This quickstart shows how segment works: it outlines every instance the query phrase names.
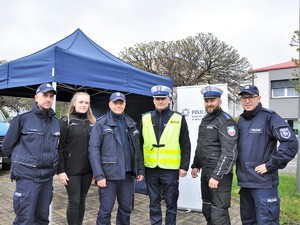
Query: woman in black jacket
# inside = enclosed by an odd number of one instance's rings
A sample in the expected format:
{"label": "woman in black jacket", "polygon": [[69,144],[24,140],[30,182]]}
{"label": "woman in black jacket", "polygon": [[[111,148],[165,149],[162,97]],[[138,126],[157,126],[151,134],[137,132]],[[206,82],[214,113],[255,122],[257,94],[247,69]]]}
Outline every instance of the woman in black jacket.
{"label": "woman in black jacket", "polygon": [[80,225],[83,221],[85,210],[85,200],[93,177],[91,168],[88,157],[88,145],[92,126],[96,120],[92,112],[90,105],[90,95],[84,92],[77,92],[73,97],[68,108],[67,115],[61,118],[60,133],[60,140],[58,149],[59,153],[58,179],[60,183],[65,185],[68,196],[68,205],[66,214],[68,225]]}

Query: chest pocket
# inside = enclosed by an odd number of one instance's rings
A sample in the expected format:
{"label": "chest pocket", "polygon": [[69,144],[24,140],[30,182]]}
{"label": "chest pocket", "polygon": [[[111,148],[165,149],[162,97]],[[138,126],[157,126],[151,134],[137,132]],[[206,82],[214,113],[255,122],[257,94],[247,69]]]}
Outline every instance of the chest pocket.
{"label": "chest pocket", "polygon": [[23,129],[21,132],[23,136],[23,138],[25,138],[27,142],[31,143],[34,142],[39,141],[37,140],[41,138],[41,136],[44,136],[44,132],[42,130],[38,129]]}
{"label": "chest pocket", "polygon": [[27,135],[32,134],[34,135],[35,134],[43,135],[43,131],[39,129],[33,129],[35,128],[31,129],[25,129],[27,128],[23,129],[22,132],[21,130],[22,134],[29,134]]}
{"label": "chest pocket", "polygon": [[115,131],[113,129],[109,128],[103,130],[103,135],[109,135],[110,134],[115,135]]}
{"label": "chest pocket", "polygon": [[208,143],[210,143],[216,140],[218,140],[218,131],[213,125],[209,124],[203,124],[205,125],[201,125],[201,131],[202,131],[200,135],[201,136],[202,136],[204,143],[210,142]]}
{"label": "chest pocket", "polygon": [[[116,143],[116,138],[117,140],[116,133],[113,129],[109,128],[103,128],[103,142],[101,147],[103,148],[101,149],[105,149],[111,151],[113,150],[111,149],[115,149]],[[115,153],[115,150],[114,151]]]}
{"label": "chest pocket", "polygon": [[103,138],[104,136],[103,142],[101,148],[101,162],[102,164],[106,164],[105,168],[104,168],[106,171],[111,169],[112,171],[116,171],[112,168],[108,169],[108,164],[114,163],[115,164],[117,160],[116,138],[116,135],[114,130],[108,127],[104,128],[103,129]]}
{"label": "chest pocket", "polygon": [[264,132],[264,128],[250,128],[249,131],[250,134],[263,134]]}
{"label": "chest pocket", "polygon": [[82,136],[82,130],[84,129],[82,125],[79,123],[77,122],[79,121],[70,120],[67,126],[67,136],[69,139],[73,139],[75,137]]}

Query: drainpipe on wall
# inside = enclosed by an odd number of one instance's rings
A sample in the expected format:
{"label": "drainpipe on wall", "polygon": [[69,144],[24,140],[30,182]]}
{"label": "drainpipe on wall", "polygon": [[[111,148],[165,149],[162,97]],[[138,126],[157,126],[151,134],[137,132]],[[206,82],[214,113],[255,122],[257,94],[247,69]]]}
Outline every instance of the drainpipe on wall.
{"label": "drainpipe on wall", "polygon": [[[297,161],[297,167],[296,186],[296,190],[299,194],[300,192],[300,156],[299,151],[300,153],[300,147],[298,148]],[[298,93],[298,143],[300,143],[300,108],[300,93]],[[300,1],[299,3],[299,32],[300,30]],[[298,66],[298,71],[299,83],[300,81],[300,69],[299,65]],[[299,64],[300,60],[300,50],[299,52],[299,59],[298,64]],[[299,46],[300,48],[300,44],[299,42]],[[299,38],[299,34],[298,37]]]}
{"label": "drainpipe on wall", "polygon": [[[296,190],[299,194],[300,192],[300,147],[298,148],[297,161],[297,173],[296,180],[297,178],[296,183]],[[298,143],[300,143],[300,93],[298,93]],[[299,82],[300,84],[300,66],[298,69]],[[299,61],[300,59],[300,52],[299,54]]]}
{"label": "drainpipe on wall", "polygon": [[[300,192],[300,147],[298,147],[297,162],[297,171],[296,175],[297,173],[296,180],[296,190],[299,194]],[[300,94],[298,91],[298,143],[300,143]],[[300,84],[300,67],[298,67],[298,71],[299,81]],[[299,61],[300,59],[300,51],[299,53]]]}

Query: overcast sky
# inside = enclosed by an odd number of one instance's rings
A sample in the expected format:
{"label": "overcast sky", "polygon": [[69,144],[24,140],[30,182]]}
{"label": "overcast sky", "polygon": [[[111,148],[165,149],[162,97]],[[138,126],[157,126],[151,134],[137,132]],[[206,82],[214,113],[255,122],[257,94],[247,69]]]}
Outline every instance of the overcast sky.
{"label": "overcast sky", "polygon": [[254,68],[258,68],[288,61],[298,56],[296,49],[289,46],[293,32],[299,29],[299,0],[83,0],[2,0],[0,6],[0,59],[10,61],[33,53],[54,43],[67,36],[79,28],[96,43],[116,56],[127,47],[131,47],[138,43],[147,43],[153,41],[174,41],[201,33],[211,33],[220,40],[235,48],[242,57],[246,57]]}

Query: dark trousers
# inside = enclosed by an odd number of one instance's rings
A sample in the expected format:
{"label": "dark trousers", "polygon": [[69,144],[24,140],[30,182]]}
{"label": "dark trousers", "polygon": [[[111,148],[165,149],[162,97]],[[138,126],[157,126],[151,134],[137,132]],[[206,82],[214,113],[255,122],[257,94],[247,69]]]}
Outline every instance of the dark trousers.
{"label": "dark trousers", "polygon": [[85,200],[92,181],[92,173],[91,173],[86,174],[73,176],[68,176],[69,180],[67,185],[65,186],[67,191],[68,197],[68,205],[66,214],[67,216],[67,221],[69,225],[81,225],[83,221],[85,210]]}
{"label": "dark trousers", "polygon": [[134,181],[131,173],[126,173],[126,179],[122,180],[106,180],[106,184],[107,186],[103,188],[99,188],[98,192],[99,194],[99,200],[100,204],[97,221],[97,225],[111,225],[111,213],[113,209],[115,202],[116,197],[118,204],[118,209],[116,219],[116,225],[130,225],[130,217],[132,209],[132,202],[134,191]]}
{"label": "dark trousers", "polygon": [[177,206],[177,202],[179,194],[178,186],[179,186],[179,170],[169,170],[157,168],[151,169],[146,167],[146,176],[147,190],[150,200],[149,209],[150,207],[150,221],[152,225],[161,225],[162,223],[161,199],[161,195],[163,195],[166,203],[166,210],[165,225],[176,225]]}
{"label": "dark trousers", "polygon": [[278,195],[278,191],[277,187],[273,188],[266,188],[262,189],[248,188],[240,188],[240,208],[241,218],[243,225],[279,225],[280,207],[280,199]]}
{"label": "dark trousers", "polygon": [[211,177],[213,170],[209,168],[203,168],[201,175],[201,191],[203,204],[202,209],[203,214],[205,217],[208,225],[230,225],[231,223],[228,209],[229,209],[230,205],[231,195],[232,180],[233,176],[232,173],[227,174],[223,176],[223,178],[219,181],[218,188],[214,189],[210,188],[208,185],[209,180]]}
{"label": "dark trousers", "polygon": [[31,180],[25,179],[16,180],[16,190],[14,194],[13,201],[14,211],[16,215],[15,219],[13,223],[15,225],[49,225],[49,207],[51,203],[53,194],[53,179],[43,182],[36,182]]}

